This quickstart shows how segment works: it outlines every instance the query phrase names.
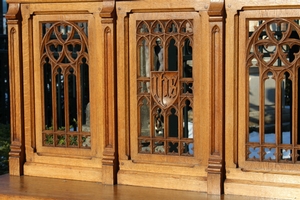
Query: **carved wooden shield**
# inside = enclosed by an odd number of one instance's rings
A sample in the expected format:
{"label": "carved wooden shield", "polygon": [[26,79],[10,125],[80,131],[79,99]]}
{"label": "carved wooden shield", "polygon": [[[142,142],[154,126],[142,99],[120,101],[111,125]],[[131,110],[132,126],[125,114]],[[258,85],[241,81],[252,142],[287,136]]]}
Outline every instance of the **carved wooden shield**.
{"label": "carved wooden shield", "polygon": [[156,103],[164,108],[168,108],[170,106],[176,101],[179,91],[178,76],[178,72],[172,71],[167,71],[163,72],[159,71],[152,71],[151,74],[150,89],[151,87],[151,94]]}

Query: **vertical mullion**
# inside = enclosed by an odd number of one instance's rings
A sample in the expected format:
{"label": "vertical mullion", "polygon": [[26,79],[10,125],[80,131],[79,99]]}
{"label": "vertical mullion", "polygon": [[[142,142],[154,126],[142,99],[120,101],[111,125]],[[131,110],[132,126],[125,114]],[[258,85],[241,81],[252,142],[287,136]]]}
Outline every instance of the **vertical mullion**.
{"label": "vertical mullion", "polygon": [[297,153],[295,147],[298,147],[298,142],[297,142],[299,137],[298,133],[299,127],[298,129],[298,124],[299,114],[298,110],[299,106],[298,104],[299,96],[298,91],[297,93],[299,87],[298,86],[299,76],[298,69],[300,68],[296,68],[294,65],[293,70],[293,74],[289,75],[293,77],[292,80],[292,107],[293,109],[291,110],[292,114],[292,119],[289,120],[292,122],[292,136],[291,134],[292,140],[292,151],[294,156],[291,158],[293,159],[292,161],[294,164],[297,160]]}
{"label": "vertical mullion", "polygon": [[279,162],[280,158],[279,154],[281,151],[281,143],[282,139],[281,135],[282,131],[281,124],[282,126],[282,118],[281,120],[282,113],[281,108],[282,110],[281,89],[281,77],[275,76],[275,136],[276,154],[276,162]]}
{"label": "vertical mullion", "polygon": [[[52,84],[52,113],[53,117],[52,120],[53,132],[55,133],[57,130],[57,103],[56,98],[57,100],[56,89],[57,91],[56,82],[56,78],[57,72],[54,70],[57,70],[57,66],[53,67],[52,63],[51,62],[52,70],[51,68]],[[53,141],[55,147],[56,145],[56,134],[53,135]]]}
{"label": "vertical mullion", "polygon": [[[84,108],[82,107],[83,95],[81,88],[82,88],[83,84],[83,80],[81,80],[81,69],[80,62],[75,64],[77,65],[75,66],[74,67],[74,73],[76,81],[76,92],[77,106],[76,104],[77,110],[77,126],[78,132],[80,132],[81,134],[82,128],[82,111]],[[73,130],[76,131],[76,128]]]}
{"label": "vertical mullion", "polygon": [[68,116],[69,118],[69,74],[70,76],[69,69],[71,68],[66,68],[68,69],[64,70],[64,75],[63,73],[64,79],[64,102],[65,108],[64,106],[65,113],[64,117],[65,121],[65,132],[68,132],[70,127],[68,126],[70,126]]}
{"label": "vertical mullion", "polygon": [[264,73],[263,75],[264,70],[260,69],[262,68],[262,65],[260,63],[259,72],[260,70],[259,77],[260,80],[259,95],[260,102],[258,103],[260,104],[259,109],[259,137],[260,155],[260,161],[262,161],[263,153],[263,148],[262,144],[264,144],[265,143],[264,138],[265,117],[264,119],[265,111],[265,91],[265,84]]}

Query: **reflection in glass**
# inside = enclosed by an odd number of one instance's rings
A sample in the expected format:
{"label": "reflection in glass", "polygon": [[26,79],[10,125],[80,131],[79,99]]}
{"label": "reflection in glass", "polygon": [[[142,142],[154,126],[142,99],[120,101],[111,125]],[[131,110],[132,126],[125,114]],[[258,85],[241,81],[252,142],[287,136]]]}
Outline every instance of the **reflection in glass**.
{"label": "reflection in glass", "polygon": [[147,26],[144,22],[139,26],[140,30],[139,28],[139,33],[143,33],[141,34],[145,33],[149,33],[149,31]]}
{"label": "reflection in glass", "polygon": [[159,136],[160,137],[164,136],[164,117],[162,113],[162,109],[160,108],[155,108],[156,112],[154,116],[154,122],[155,136]]}
{"label": "reflection in glass", "polygon": [[249,147],[248,150],[249,153],[248,158],[253,159],[260,159],[260,147]]}
{"label": "reflection in glass", "polygon": [[146,39],[144,39],[141,41],[140,48],[139,56],[140,62],[140,76],[143,77],[150,77],[150,64],[149,53],[149,49],[148,44]]}
{"label": "reflection in glass", "polygon": [[275,143],[276,137],[275,140],[270,140],[269,138],[271,133],[273,135],[275,132],[275,114],[276,116],[275,109],[275,80],[271,77],[273,77],[273,73],[272,72],[268,72],[267,76],[269,77],[265,80],[264,88],[265,88],[264,94],[265,92],[264,107],[265,105],[264,127],[265,139],[265,143]]}
{"label": "reflection in glass", "polygon": [[136,92],[141,93],[149,93],[150,91],[150,87],[149,89],[150,84],[149,81],[139,81],[138,87],[138,91]]}
{"label": "reflection in glass", "polygon": [[287,161],[292,160],[292,150],[290,149],[280,149],[280,159],[283,160]]}
{"label": "reflection in glass", "polygon": [[193,111],[191,107],[190,106],[190,101],[188,100],[185,101],[186,106],[183,107],[183,124],[184,132],[183,137],[186,138],[193,138]]}
{"label": "reflection in glass", "polygon": [[51,69],[51,65],[49,63],[49,59],[47,58],[45,63],[44,66],[44,101],[45,123],[45,128],[46,130],[53,129],[53,125],[52,118],[53,120],[52,107],[52,79],[51,75],[52,75]]}
{"label": "reflection in glass", "polygon": [[151,151],[150,152],[151,148],[151,141],[145,140],[139,140],[139,153],[150,153]]}
{"label": "reflection in glass", "polygon": [[175,40],[173,39],[171,39],[169,44],[168,47],[168,71],[177,71],[178,69],[178,51],[176,46],[175,45]]}
{"label": "reflection in glass", "polygon": [[149,106],[148,102],[146,98],[144,98],[141,100],[140,109],[140,132],[141,136],[150,136],[150,129],[149,125],[150,123],[150,119],[149,115],[150,113]]}
{"label": "reflection in glass", "polygon": [[169,149],[169,153],[178,153],[178,142],[168,142],[169,147],[168,145]]}
{"label": "reflection in glass", "polygon": [[259,137],[254,136],[258,135],[259,129],[259,110],[260,104],[259,100],[260,96],[259,91],[260,80],[259,73],[259,69],[256,65],[257,61],[253,58],[252,63],[253,64],[249,69],[249,139],[248,137],[249,142],[259,142]]}
{"label": "reflection in glass", "polygon": [[164,52],[163,52],[164,50],[162,45],[161,44],[161,39],[159,38],[157,38],[155,42],[156,42],[156,45],[154,47],[154,52],[153,56],[154,55],[153,59],[154,69],[156,71],[164,71]]}
{"label": "reflection in glass", "polygon": [[81,101],[81,106],[82,104],[81,111],[82,109],[81,115],[81,119],[83,127],[82,126],[82,131],[86,132],[90,132],[90,112],[89,101],[90,103],[89,96],[89,67],[86,61],[86,58],[82,58],[82,63],[80,66],[80,75],[81,81],[80,79]]}
{"label": "reflection in glass", "polygon": [[63,129],[65,126],[64,109],[64,75],[63,77],[61,68],[59,68],[57,69],[56,82],[56,102],[57,108],[56,112],[57,116],[57,128],[59,129]]}
{"label": "reflection in glass", "polygon": [[286,77],[282,80],[281,95],[282,93],[281,118],[281,143],[284,144],[292,144],[292,114],[291,109],[292,111],[292,82],[289,78],[290,74],[287,72],[286,72],[284,77]]}
{"label": "reflection in glass", "polygon": [[193,67],[192,60],[192,47],[190,45],[190,41],[189,39],[185,39],[184,45],[182,49],[183,59],[183,77],[190,77],[191,79],[192,75],[192,65]]}
{"label": "reflection in glass", "polygon": [[155,22],[153,26],[154,27],[153,32],[156,33],[162,33],[163,31],[162,26],[159,22]]}
{"label": "reflection in glass", "polygon": [[74,131],[77,129],[77,125],[76,121],[77,115],[77,99],[76,92],[77,94],[76,87],[76,77],[74,74],[74,69],[72,68],[69,69],[70,74],[68,76],[68,89],[69,95],[68,93],[69,101],[68,100],[69,108],[69,121],[70,125],[69,130]]}
{"label": "reflection in glass", "polygon": [[176,26],[175,22],[171,23],[170,23],[167,28],[167,31],[170,33],[177,33],[177,24]]}
{"label": "reflection in glass", "polygon": [[277,159],[276,158],[275,154],[276,156],[276,149],[274,148],[264,148],[265,153],[264,156],[264,160],[268,161],[273,160]]}
{"label": "reflection in glass", "polygon": [[172,108],[171,110],[171,114],[169,116],[169,124],[168,122],[169,126],[169,131],[168,129],[169,133],[168,136],[171,137],[178,137],[178,118],[177,114],[176,109]]}

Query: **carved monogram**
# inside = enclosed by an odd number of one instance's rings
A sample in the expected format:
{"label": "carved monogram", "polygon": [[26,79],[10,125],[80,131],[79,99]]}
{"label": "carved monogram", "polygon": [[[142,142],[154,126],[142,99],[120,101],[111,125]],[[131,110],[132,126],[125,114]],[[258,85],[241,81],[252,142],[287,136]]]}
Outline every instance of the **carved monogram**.
{"label": "carved monogram", "polygon": [[164,108],[167,108],[173,104],[176,100],[179,92],[178,83],[178,72],[170,71],[160,72],[162,71],[152,71],[151,74],[151,82],[150,80],[151,88],[151,94],[156,103]]}

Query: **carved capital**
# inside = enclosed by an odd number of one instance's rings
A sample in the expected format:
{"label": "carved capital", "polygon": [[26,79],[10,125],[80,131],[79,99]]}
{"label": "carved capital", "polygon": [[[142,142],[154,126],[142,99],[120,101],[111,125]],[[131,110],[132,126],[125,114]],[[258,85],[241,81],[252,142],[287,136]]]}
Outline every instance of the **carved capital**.
{"label": "carved capital", "polygon": [[19,18],[20,16],[20,4],[18,3],[11,3],[13,4],[9,4],[9,7],[7,12],[5,16],[7,20],[14,20]]}
{"label": "carved capital", "polygon": [[100,13],[100,17],[103,18],[114,18],[115,14],[115,0],[103,0],[103,7]]}
{"label": "carved capital", "polygon": [[224,8],[225,4],[224,0],[211,0],[210,5],[208,11],[208,15],[211,17],[209,18],[214,17],[212,18],[219,16],[223,16],[225,12]]}

